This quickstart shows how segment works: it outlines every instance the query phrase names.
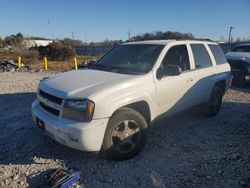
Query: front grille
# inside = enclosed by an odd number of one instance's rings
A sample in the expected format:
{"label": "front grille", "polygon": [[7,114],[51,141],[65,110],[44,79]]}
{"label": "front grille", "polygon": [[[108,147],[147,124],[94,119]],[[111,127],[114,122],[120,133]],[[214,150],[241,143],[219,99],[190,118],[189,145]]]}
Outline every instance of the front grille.
{"label": "front grille", "polygon": [[39,93],[42,97],[47,99],[51,101],[60,105],[62,103],[62,99],[55,96],[49,94],[41,90],[40,89]]}
{"label": "front grille", "polygon": [[228,62],[230,65],[232,69],[244,69],[245,65],[245,62],[241,60],[228,60]]}
{"label": "front grille", "polygon": [[42,102],[40,102],[40,106],[45,110],[50,113],[56,116],[59,116],[60,112],[60,111],[53,108],[49,106],[44,105]]}
{"label": "front grille", "polygon": [[249,69],[248,66],[249,66],[247,62],[240,60],[230,60],[229,58],[228,63],[230,64],[232,73],[235,76],[233,77],[237,77],[241,76],[240,77],[245,75],[248,74]]}
{"label": "front grille", "polygon": [[60,98],[47,93],[42,90],[39,90],[38,95],[39,105],[40,103],[41,108],[42,108],[46,111],[53,115],[58,116],[60,115],[60,110],[63,99]]}

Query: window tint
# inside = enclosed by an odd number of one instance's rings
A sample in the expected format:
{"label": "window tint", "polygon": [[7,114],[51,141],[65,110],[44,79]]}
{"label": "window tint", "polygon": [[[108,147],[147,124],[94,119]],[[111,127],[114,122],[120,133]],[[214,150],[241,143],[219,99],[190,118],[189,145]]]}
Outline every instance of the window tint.
{"label": "window tint", "polygon": [[193,53],[195,64],[195,68],[199,68],[212,66],[212,63],[209,55],[204,45],[200,44],[191,44],[191,46]]}
{"label": "window tint", "polygon": [[227,61],[221,48],[217,45],[210,44],[208,45],[213,54],[214,57],[216,61],[216,64],[220,64],[227,63]]}
{"label": "window tint", "polygon": [[190,65],[188,53],[186,45],[180,45],[172,47],[168,50],[168,51],[163,60],[163,64],[162,62],[163,68],[167,65],[178,65],[182,70],[183,71],[190,70]]}
{"label": "window tint", "polygon": [[207,51],[204,45],[202,45],[202,49],[205,61],[207,65],[212,66],[212,62],[210,58],[210,56]]}
{"label": "window tint", "polygon": [[144,74],[150,71],[162,50],[164,46],[163,45],[139,44],[128,44],[124,45],[121,45],[113,49],[102,58],[93,66],[90,68],[101,70],[112,72],[122,73],[127,74]]}

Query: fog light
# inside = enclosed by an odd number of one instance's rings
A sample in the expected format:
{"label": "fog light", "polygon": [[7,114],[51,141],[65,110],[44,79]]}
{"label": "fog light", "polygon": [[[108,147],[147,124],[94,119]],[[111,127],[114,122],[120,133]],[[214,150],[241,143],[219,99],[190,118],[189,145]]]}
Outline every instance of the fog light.
{"label": "fog light", "polygon": [[247,75],[245,78],[245,80],[249,82],[250,80],[250,75]]}
{"label": "fog light", "polygon": [[69,133],[68,136],[70,140],[74,142],[78,142],[78,138],[75,134]]}

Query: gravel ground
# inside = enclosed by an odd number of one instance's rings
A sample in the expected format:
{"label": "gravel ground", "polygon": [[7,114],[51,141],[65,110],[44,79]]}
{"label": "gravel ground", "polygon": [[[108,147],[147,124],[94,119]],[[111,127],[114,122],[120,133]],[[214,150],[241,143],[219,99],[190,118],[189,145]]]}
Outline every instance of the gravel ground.
{"label": "gravel ground", "polygon": [[61,145],[52,140],[41,132],[32,121],[30,109],[39,80],[43,77],[52,73],[14,73],[0,73],[0,141],[0,187],[42,187],[45,181],[44,174],[50,169],[63,166],[72,166],[81,170],[81,186],[86,187],[206,187],[250,187],[250,89],[242,89],[234,88],[230,89],[224,98],[224,102],[220,112],[216,117],[206,118],[198,107],[169,118],[158,120],[152,128],[146,147],[138,156],[130,160],[118,162],[105,160],[96,154],[77,151]]}

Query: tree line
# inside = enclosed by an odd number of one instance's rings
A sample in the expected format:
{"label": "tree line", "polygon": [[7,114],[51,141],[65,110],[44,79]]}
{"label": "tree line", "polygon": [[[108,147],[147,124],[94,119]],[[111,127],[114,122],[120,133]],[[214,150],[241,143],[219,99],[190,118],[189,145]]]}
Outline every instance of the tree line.
{"label": "tree line", "polygon": [[160,31],[158,31],[154,32],[141,34],[131,37],[131,39],[127,41],[135,41],[152,40],[159,40],[176,39],[194,39],[194,35],[191,33],[186,33],[176,32],[168,31],[164,32]]}
{"label": "tree line", "polygon": [[126,41],[120,40],[109,40],[107,39],[103,41],[99,42],[93,42],[85,43],[80,40],[74,40],[69,38],[65,38],[61,40],[55,40],[51,43],[46,46],[36,46],[29,48],[25,45],[24,40],[46,40],[45,38],[39,37],[33,37],[25,38],[22,33],[16,33],[18,34],[8,36],[3,39],[0,38],[0,47],[7,47],[7,51],[3,51],[0,55],[4,55],[8,54],[8,57],[15,57],[20,55],[29,61],[35,61],[44,57],[45,56],[50,60],[66,60],[71,58],[76,55],[73,46],[83,46],[81,45],[89,46],[106,46],[110,47],[119,45],[125,42],[134,41],[148,40],[152,40],[184,38],[190,38],[188,39],[194,38],[193,34],[189,33],[184,33],[167,31],[165,32],[158,31],[156,32],[146,33],[133,36],[133,37]]}

